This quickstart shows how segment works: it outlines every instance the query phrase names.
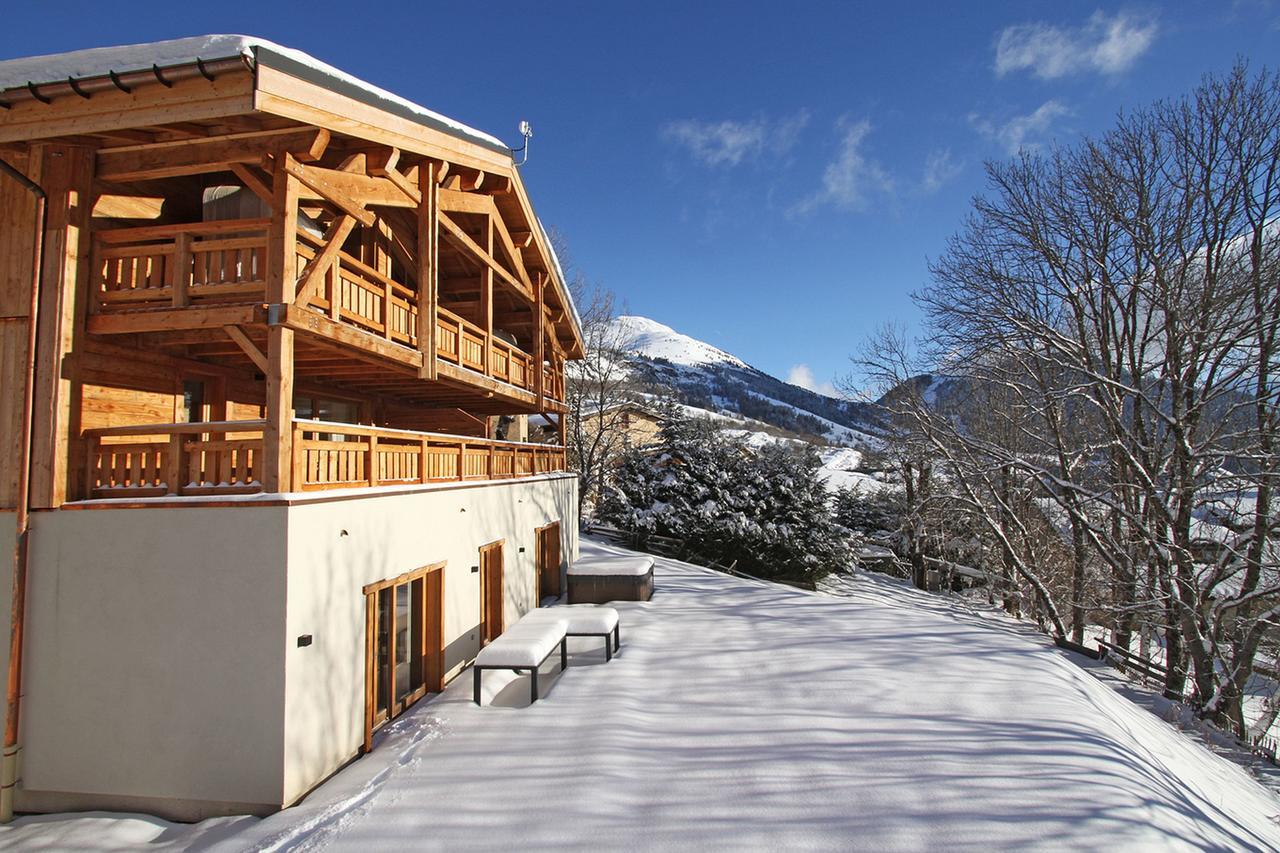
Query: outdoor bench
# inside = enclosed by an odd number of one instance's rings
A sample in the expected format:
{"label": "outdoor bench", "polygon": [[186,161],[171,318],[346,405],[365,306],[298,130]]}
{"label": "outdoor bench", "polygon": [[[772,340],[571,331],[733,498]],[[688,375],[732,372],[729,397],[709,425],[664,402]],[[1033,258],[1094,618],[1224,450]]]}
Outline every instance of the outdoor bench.
{"label": "outdoor bench", "polygon": [[521,622],[541,622],[559,619],[567,623],[566,636],[573,637],[597,637],[603,639],[607,662],[620,648],[620,622],[618,613],[615,608],[590,605],[567,605],[547,608],[539,608],[532,610],[524,616]]}
{"label": "outdoor bench", "polygon": [[526,669],[531,670],[531,703],[537,701],[539,668],[559,646],[562,672],[567,664],[567,649],[566,640],[568,625],[565,619],[547,619],[529,620],[523,619],[481,649],[473,662],[474,703],[481,705],[481,675],[483,670],[491,669],[511,670],[519,673]]}

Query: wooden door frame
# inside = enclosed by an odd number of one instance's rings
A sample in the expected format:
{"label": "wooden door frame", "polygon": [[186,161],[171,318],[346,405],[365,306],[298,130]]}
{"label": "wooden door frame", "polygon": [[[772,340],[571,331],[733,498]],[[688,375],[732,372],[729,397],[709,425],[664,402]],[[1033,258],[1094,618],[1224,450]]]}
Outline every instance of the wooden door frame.
{"label": "wooden door frame", "polygon": [[557,519],[535,529],[536,568],[535,569],[536,577],[537,599],[534,606],[540,606],[545,595],[543,585],[544,537],[552,528],[556,528],[557,546],[557,551],[561,559],[554,568],[556,577],[556,595],[564,594],[560,576],[560,566],[563,562],[562,548],[560,546],[560,537],[562,533],[561,520]]}
{"label": "wooden door frame", "polygon": [[[444,637],[443,633],[445,560],[388,579],[365,585],[362,589],[365,599],[365,685],[364,689],[365,721],[364,752],[371,751],[374,731],[410,707],[428,693],[442,691],[444,684]],[[395,587],[408,584],[412,596],[413,583],[422,580],[422,596],[418,604],[422,627],[419,652],[422,663],[422,683],[399,701],[394,694],[394,665],[396,654]],[[387,588],[391,588],[391,596],[388,656],[392,664],[391,683],[382,687],[390,691],[387,700],[387,716],[384,720],[377,718],[377,673],[378,595]]]}
{"label": "wooden door frame", "polygon": [[497,550],[501,558],[498,563],[499,587],[498,614],[498,630],[493,635],[494,639],[504,630],[505,580],[505,538],[483,544],[479,549],[479,566],[480,644],[482,648],[489,642],[489,626],[486,618],[488,609],[487,602],[489,594],[485,555]]}

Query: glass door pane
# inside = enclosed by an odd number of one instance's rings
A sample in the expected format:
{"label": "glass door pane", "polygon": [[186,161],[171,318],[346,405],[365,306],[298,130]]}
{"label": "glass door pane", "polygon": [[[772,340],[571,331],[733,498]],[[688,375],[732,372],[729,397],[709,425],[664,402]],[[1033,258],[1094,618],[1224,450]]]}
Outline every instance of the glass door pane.
{"label": "glass door pane", "polygon": [[377,592],[378,598],[377,633],[375,699],[375,717],[385,719],[388,714],[389,686],[391,678],[391,658],[390,654],[392,610],[392,590],[388,587]]}
{"label": "glass door pane", "polygon": [[412,622],[412,606],[409,583],[395,586],[396,613],[395,674],[395,699],[398,704],[412,690],[411,677],[410,654],[412,645],[410,637]]}

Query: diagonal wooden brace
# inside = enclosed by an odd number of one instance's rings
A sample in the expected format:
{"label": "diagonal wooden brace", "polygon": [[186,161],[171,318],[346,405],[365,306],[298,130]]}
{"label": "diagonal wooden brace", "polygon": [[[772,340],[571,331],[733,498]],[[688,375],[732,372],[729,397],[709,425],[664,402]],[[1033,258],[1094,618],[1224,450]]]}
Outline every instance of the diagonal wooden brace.
{"label": "diagonal wooden brace", "polygon": [[338,256],[344,243],[357,223],[355,217],[343,214],[331,223],[324,236],[325,245],[307,265],[298,281],[295,303],[305,307],[318,293],[322,285],[326,274]]}

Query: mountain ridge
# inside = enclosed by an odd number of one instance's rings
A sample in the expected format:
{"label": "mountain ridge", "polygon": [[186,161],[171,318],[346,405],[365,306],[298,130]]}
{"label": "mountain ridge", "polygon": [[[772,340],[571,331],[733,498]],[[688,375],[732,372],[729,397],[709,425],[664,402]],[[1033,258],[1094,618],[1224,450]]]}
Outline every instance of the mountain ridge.
{"label": "mountain ridge", "polygon": [[652,319],[637,315],[625,315],[614,318],[611,332],[622,344],[632,376],[661,396],[664,391],[679,402],[717,414],[730,413],[750,418],[816,443],[866,448],[877,444],[877,437],[882,431],[878,407],[873,403],[837,398],[789,383],[756,368],[737,356]]}

